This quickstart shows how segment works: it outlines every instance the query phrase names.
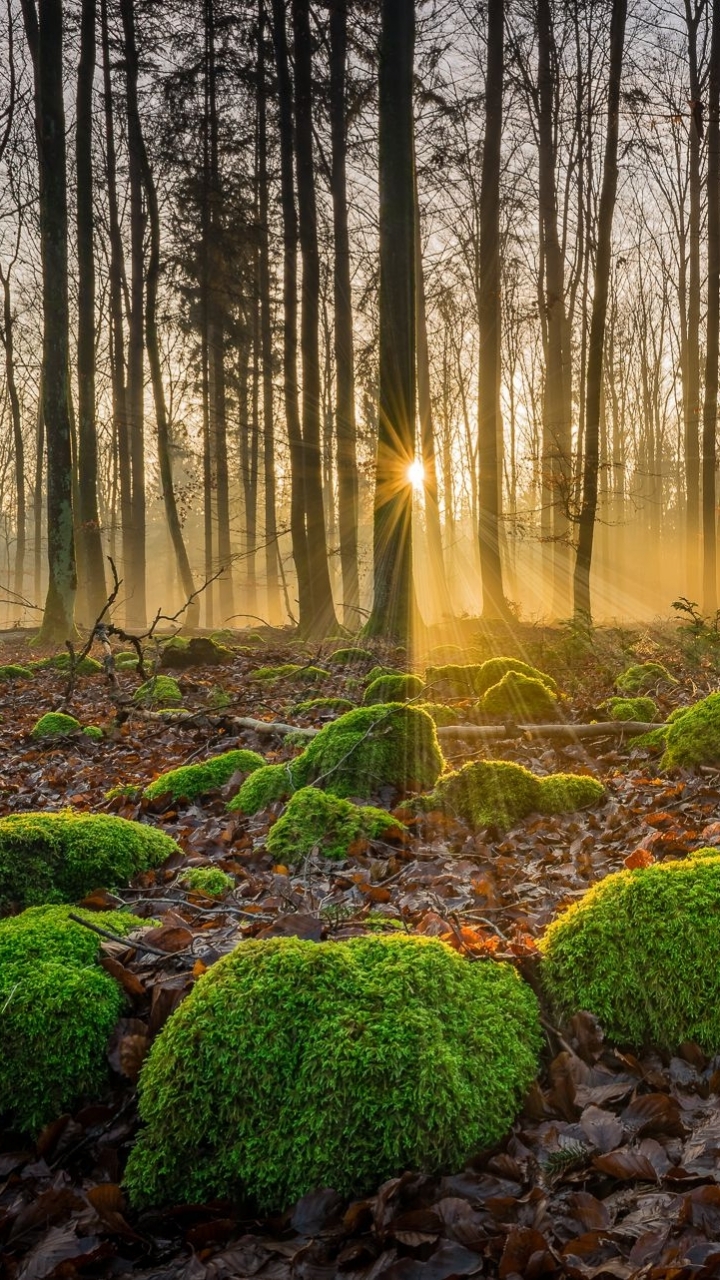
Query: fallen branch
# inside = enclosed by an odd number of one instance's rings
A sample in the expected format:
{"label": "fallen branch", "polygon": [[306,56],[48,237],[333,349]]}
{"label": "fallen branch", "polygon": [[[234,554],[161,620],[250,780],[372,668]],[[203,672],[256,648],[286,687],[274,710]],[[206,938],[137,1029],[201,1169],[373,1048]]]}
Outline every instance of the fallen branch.
{"label": "fallen branch", "polygon": [[69,913],[68,918],[105,939],[121,944],[125,947],[144,951],[167,959],[169,953],[141,940],[135,940],[117,935],[73,913]]}
{"label": "fallen branch", "polygon": [[522,737],[556,739],[570,741],[610,736],[615,737],[638,736],[666,726],[661,724],[632,721],[611,721],[586,724],[559,723],[545,724],[526,724],[486,725],[464,724],[444,726],[437,729],[439,739],[460,737],[488,741],[511,739]]}

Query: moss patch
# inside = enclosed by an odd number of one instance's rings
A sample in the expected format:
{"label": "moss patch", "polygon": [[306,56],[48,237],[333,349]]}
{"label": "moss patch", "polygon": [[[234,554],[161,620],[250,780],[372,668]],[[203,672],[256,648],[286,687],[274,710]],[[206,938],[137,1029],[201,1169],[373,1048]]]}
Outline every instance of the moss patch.
{"label": "moss patch", "polygon": [[663,768],[692,766],[705,764],[710,765],[720,763],[720,693],[714,693],[673,717],[668,726],[657,732],[658,739],[664,741],[665,749],[661,762]]}
{"label": "moss patch", "polygon": [[558,697],[542,680],[514,671],[508,671],[499,682],[488,689],[481,699],[481,709],[485,714],[500,717],[509,717],[532,722],[551,721],[558,717]]}
{"label": "moss patch", "polygon": [[440,727],[458,724],[464,722],[465,717],[461,709],[442,703],[418,703],[416,707],[431,716],[436,726]]}
{"label": "moss patch", "polygon": [[293,792],[294,786],[290,763],[282,764],[265,765],[252,773],[245,781],[227,806],[230,811],[240,812],[251,815],[267,807],[273,802],[287,798]]}
{"label": "moss patch", "polygon": [[204,762],[180,767],[169,771],[161,775],[146,787],[143,794],[150,799],[166,796],[171,801],[192,801],[223,787],[235,773],[250,773],[264,766],[266,761],[257,753],[244,748],[223,753]]}
{"label": "moss patch", "polygon": [[0,818],[0,913],[19,906],[75,901],[94,888],[125,885],[136,873],[159,865],[171,854],[180,852],[178,845],[170,837],[150,826],[105,814],[84,814],[69,810],[58,813],[22,813]]}
{"label": "moss patch", "polygon": [[522,766],[509,761],[478,761],[471,762],[440,780],[433,792],[412,803],[412,808],[428,811],[439,810],[460,818],[474,828],[492,825],[506,830],[532,812],[556,813],[570,811],[596,803],[604,796],[604,787],[595,779],[584,775],[558,774],[540,778]]}
{"label": "moss patch", "polygon": [[676,685],[677,681],[663,665],[655,662],[644,662],[646,663],[632,665],[615,680],[616,686],[621,692],[632,695],[642,694],[653,688],[660,683],[668,685]]}
{"label": "moss patch", "polygon": [[0,681],[5,682],[22,679],[28,679],[33,677],[33,672],[27,667],[16,664],[8,664],[0,666]]}
{"label": "moss patch", "polygon": [[651,722],[658,718],[658,708],[656,703],[652,698],[639,696],[634,698],[620,697],[612,697],[602,704],[603,708],[612,720],[621,721],[628,721]]}
{"label": "moss patch", "polygon": [[245,942],[202,977],[156,1040],[140,1080],[140,1110],[145,1126],[130,1156],[125,1181],[134,1204],[186,1201],[197,1204],[211,1198],[240,1195],[263,1211],[284,1208],[313,1188],[332,1185],[342,1197],[371,1192],[382,1181],[412,1167],[430,1172],[460,1168],[465,1156],[499,1139],[508,1129],[536,1072],[541,1039],[537,999],[511,967],[490,961],[471,963],[437,940],[390,936],[321,944],[292,939]]}
{"label": "moss patch", "polygon": [[611,1040],[636,1050],[647,1046],[672,1052],[684,1041],[696,1041],[709,1055],[720,1051],[720,971],[714,960],[720,949],[720,852],[711,848],[680,862],[668,862],[634,870],[626,870],[606,877],[551,925],[541,943],[543,983],[559,1015],[566,1018],[582,1008],[597,1016]]}
{"label": "moss patch", "polygon": [[402,791],[421,790],[433,786],[442,769],[443,762],[432,718],[414,707],[391,703],[378,706],[357,708],[324,727],[291,766],[292,777],[296,788],[313,783],[341,797],[370,796],[385,784]]}
{"label": "moss patch", "polygon": [[210,637],[195,637],[188,639],[176,635],[163,646],[159,663],[163,668],[182,669],[203,665],[220,665],[233,661],[234,652]]}
{"label": "moss patch", "polygon": [[192,890],[201,892],[213,897],[220,897],[226,895],[234,886],[234,879],[220,868],[214,867],[192,867],[183,872],[179,877],[180,883]]}
{"label": "moss patch", "polygon": [[330,673],[325,670],[313,665],[304,666],[297,664],[285,664],[280,666],[270,667],[260,667],[251,673],[250,678],[271,683],[278,680],[293,679],[310,683],[320,683],[329,678]]}
{"label": "moss patch", "polygon": [[[69,672],[71,664],[70,654],[65,652],[29,664],[32,668],[37,670],[48,669]],[[95,659],[87,655],[77,663],[75,668],[76,674],[85,675],[94,675],[103,671],[103,665]]]}
{"label": "moss patch", "polygon": [[85,736],[95,740],[101,740],[105,737],[103,730],[98,726],[90,725],[83,728],[82,732]]}
{"label": "moss patch", "polygon": [[482,697],[490,688],[499,683],[508,672],[515,672],[528,678],[540,680],[547,688],[552,690],[556,688],[555,682],[551,677],[521,660],[507,657],[491,658],[482,663],[460,665],[456,664],[448,664],[428,667],[426,673],[426,682],[429,690],[434,696],[467,698],[473,696]]}
{"label": "moss patch", "polygon": [[384,810],[368,806],[360,806],[312,787],[305,787],[294,793],[281,817],[272,826],[267,839],[267,848],[279,862],[291,866],[301,861],[316,848],[328,858],[344,860],[351,845],[358,839],[380,839],[402,826]]}
{"label": "moss patch", "polygon": [[334,711],[341,714],[353,709],[355,704],[348,699],[341,697],[319,697],[300,702],[294,706],[293,711],[299,714],[303,714],[324,711]]}
{"label": "moss patch", "polygon": [[368,663],[374,663],[375,659],[375,655],[368,650],[357,647],[348,647],[337,650],[325,659],[329,664],[341,666],[357,666]]}
{"label": "moss patch", "polygon": [[133,701],[139,704],[150,705],[157,707],[176,707],[182,704],[182,692],[178,683],[172,676],[157,675],[152,677],[141,685],[133,694]]}
{"label": "moss patch", "polygon": [[31,730],[31,738],[37,741],[59,738],[78,733],[81,728],[81,723],[74,717],[60,712],[51,712],[40,717]]}
{"label": "moss patch", "polygon": [[364,705],[373,705],[383,703],[397,703],[409,701],[421,695],[424,688],[424,681],[418,676],[411,674],[392,674],[378,677],[369,684],[365,690],[363,701]]}

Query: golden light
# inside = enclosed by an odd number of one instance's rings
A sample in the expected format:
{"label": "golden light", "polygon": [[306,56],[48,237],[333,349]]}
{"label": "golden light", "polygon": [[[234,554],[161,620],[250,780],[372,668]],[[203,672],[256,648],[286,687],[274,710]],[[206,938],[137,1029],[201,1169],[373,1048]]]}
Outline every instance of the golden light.
{"label": "golden light", "polygon": [[421,459],[415,458],[410,464],[407,469],[407,480],[417,492],[422,492],[424,488],[424,467]]}

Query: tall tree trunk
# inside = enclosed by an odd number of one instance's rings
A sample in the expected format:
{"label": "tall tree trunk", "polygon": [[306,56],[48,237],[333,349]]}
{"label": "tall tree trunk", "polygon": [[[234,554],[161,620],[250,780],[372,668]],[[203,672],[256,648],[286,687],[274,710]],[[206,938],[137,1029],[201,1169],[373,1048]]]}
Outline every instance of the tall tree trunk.
{"label": "tall tree trunk", "polygon": [[266,617],[270,623],[278,623],[280,616],[280,603],[278,573],[279,554],[277,536],[274,419],[273,354],[270,286],[269,210],[267,136],[267,88],[265,62],[265,1],[259,0],[258,15],[257,118],[257,196],[258,214],[257,277],[259,294],[262,372],[264,496],[265,516]]}
{"label": "tall tree trunk", "polygon": [[701,193],[700,153],[702,130],[702,95],[698,65],[697,35],[699,24],[705,9],[706,0],[685,1],[685,14],[687,30],[690,102],[689,141],[689,251],[684,428],[686,516],[686,554],[687,594],[693,596],[698,582],[700,557],[699,537],[700,489],[700,323],[701,301],[700,260]]}
{"label": "tall tree trunk", "polygon": [[69,315],[67,246],[68,228],[65,123],[63,92],[63,17],[61,0],[32,0],[21,0],[26,36],[33,64],[36,132],[38,149],[44,328],[42,386],[43,414],[47,435],[47,497],[49,582],[41,634],[43,640],[56,642],[71,637],[74,627],[73,615],[77,584],[73,522],[72,489],[73,471],[71,441],[69,367]]}
{"label": "tall tree trunk", "polygon": [[707,249],[707,322],[705,388],[703,419],[702,462],[703,592],[704,611],[712,615],[717,608],[716,485],[715,477],[718,400],[718,376],[720,297],[720,3],[715,0],[712,6],[712,29],[708,85]]}
{"label": "tall tree trunk", "polygon": [[320,368],[319,356],[320,278],[313,147],[312,90],[312,45],[310,27],[309,0],[292,0],[295,70],[295,140],[300,249],[302,262],[301,323],[303,479],[310,593],[307,600],[300,599],[300,627],[303,634],[322,638],[337,628],[329,570],[322,479]]}
{"label": "tall tree trunk", "polygon": [[579,521],[579,533],[574,576],[574,612],[576,617],[588,620],[591,616],[590,574],[598,493],[599,438],[606,316],[610,275],[612,226],[618,175],[618,159],[619,110],[627,0],[613,0],[610,30],[610,56],[607,99],[608,116],[603,173],[598,214],[596,258],[588,356],[582,503]]}
{"label": "tall tree trunk", "polygon": [[500,203],[500,171],[502,127],[504,0],[488,0],[488,13],[485,134],[483,144],[480,207],[479,299],[479,336],[480,340],[478,406],[479,497],[479,544],[483,597],[483,617],[490,619],[506,616],[508,608],[504,596],[500,547],[501,489],[502,468],[499,399],[500,345],[500,292],[501,284],[499,223]]}
{"label": "tall tree trunk", "polygon": [[291,468],[291,489],[290,520],[293,557],[296,569],[300,609],[307,611],[310,594],[310,577],[305,512],[303,439],[300,418],[297,361],[297,313],[298,309],[297,282],[298,227],[293,168],[294,142],[292,99],[284,0],[272,0],[274,50],[276,63],[279,121],[281,202],[283,221],[283,375],[285,408]]}
{"label": "tall tree trunk", "polygon": [[78,561],[81,568],[79,600],[85,621],[92,625],[107,601],[102,542],[98,506],[98,460],[95,395],[95,284],[92,147],[93,91],[96,62],[96,0],[82,0],[80,56],[77,83],[76,112],[76,170],[78,289],[77,381],[78,385],[78,499],[79,513]]}
{"label": "tall tree trunk", "polygon": [[128,567],[127,600],[128,623],[135,628],[143,628],[146,620],[146,512],[144,434],[144,243],[145,221],[141,162],[142,138],[137,92],[139,70],[135,24],[135,0],[120,0],[124,38],[130,203],[131,278],[126,405],[129,428],[131,475],[132,481],[130,559]]}
{"label": "tall tree trunk", "polygon": [[3,319],[0,334],[4,350],[5,362],[5,377],[11,415],[14,459],[16,502],[16,539],[13,580],[13,592],[20,598],[24,598],[24,580],[26,537],[26,490],[24,468],[24,445],[20,401],[15,374],[14,331],[10,275],[11,267],[3,271],[0,267],[0,282],[3,292]]}
{"label": "tall tree trunk", "polygon": [[336,390],[335,418],[337,443],[338,515],[343,594],[343,621],[348,628],[357,629],[359,622],[358,541],[358,482],[357,467],[354,368],[354,347],[346,166],[347,152],[346,96],[348,0],[333,0],[330,12],[330,113],[332,156],[331,187],[333,206],[334,248],[334,299]]}
{"label": "tall tree trunk", "polygon": [[379,410],[374,519],[374,601],[367,629],[370,635],[381,635],[406,643],[411,637],[413,604],[412,541],[412,491],[408,470],[414,455],[414,428],[416,401],[414,136],[413,91],[415,24],[415,0],[382,0],[379,81],[379,194],[380,288],[379,311]]}

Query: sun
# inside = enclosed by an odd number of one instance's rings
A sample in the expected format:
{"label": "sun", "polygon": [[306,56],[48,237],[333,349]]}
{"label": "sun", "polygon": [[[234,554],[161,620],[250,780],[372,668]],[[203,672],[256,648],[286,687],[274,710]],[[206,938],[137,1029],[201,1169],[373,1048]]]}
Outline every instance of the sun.
{"label": "sun", "polygon": [[422,492],[424,488],[424,466],[421,459],[415,458],[410,464],[407,469],[407,479],[415,491]]}

